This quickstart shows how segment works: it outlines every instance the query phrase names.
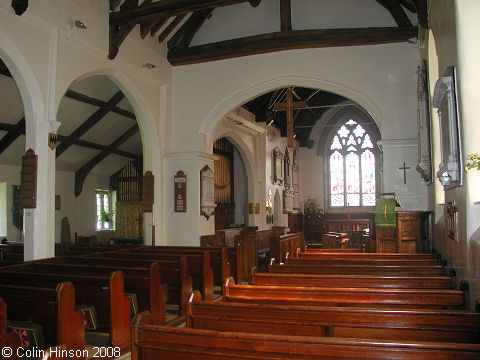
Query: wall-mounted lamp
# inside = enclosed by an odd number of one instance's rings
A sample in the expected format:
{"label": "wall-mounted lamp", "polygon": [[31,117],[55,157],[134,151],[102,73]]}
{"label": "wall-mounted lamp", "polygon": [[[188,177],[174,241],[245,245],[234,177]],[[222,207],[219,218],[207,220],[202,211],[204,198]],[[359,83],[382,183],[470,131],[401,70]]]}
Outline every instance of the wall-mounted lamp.
{"label": "wall-mounted lamp", "polygon": [[146,70],[146,69],[150,70],[156,68],[156,65],[155,65],[151,63],[147,62],[147,63],[142,64],[142,69]]}
{"label": "wall-mounted lamp", "polygon": [[75,27],[79,29],[86,30],[87,28],[85,24],[80,20],[75,20],[74,23],[74,27]]}

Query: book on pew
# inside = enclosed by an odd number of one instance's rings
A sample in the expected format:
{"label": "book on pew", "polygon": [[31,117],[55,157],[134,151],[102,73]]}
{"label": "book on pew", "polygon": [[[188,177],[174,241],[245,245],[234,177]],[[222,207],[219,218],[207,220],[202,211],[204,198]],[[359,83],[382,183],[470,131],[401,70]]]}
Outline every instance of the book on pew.
{"label": "book on pew", "polygon": [[28,321],[19,321],[7,320],[7,329],[9,329],[19,336],[21,346],[25,349],[30,349],[34,348],[42,350],[46,347],[44,335],[42,325]]}
{"label": "book on pew", "polygon": [[78,306],[74,309],[81,311],[84,316],[84,324],[85,330],[96,330],[98,327],[99,322],[98,317],[98,315],[94,306],[84,305],[80,305],[82,306]]}

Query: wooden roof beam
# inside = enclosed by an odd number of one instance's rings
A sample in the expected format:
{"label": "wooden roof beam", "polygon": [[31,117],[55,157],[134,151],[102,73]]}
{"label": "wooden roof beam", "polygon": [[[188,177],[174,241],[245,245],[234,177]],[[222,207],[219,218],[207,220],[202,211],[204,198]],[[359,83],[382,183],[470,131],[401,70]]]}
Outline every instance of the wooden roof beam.
{"label": "wooden roof beam", "polygon": [[25,133],[25,119],[24,117],[14,125],[12,127],[1,139],[0,142],[0,154],[4,152],[18,137]]}
{"label": "wooden roof beam", "polygon": [[[75,145],[87,148],[99,150],[103,150],[108,149],[106,145],[99,144],[83,140],[77,139],[71,139],[72,143],[72,145]],[[17,130],[18,128],[18,124],[12,124],[0,123],[0,130],[10,132],[14,132],[19,134],[19,136],[25,134],[25,126],[21,129]],[[126,151],[117,149],[113,149],[112,153],[128,158],[137,159],[140,155]],[[57,134],[57,139],[62,142],[64,141],[71,140],[68,136]],[[23,123],[24,125],[24,119],[22,119]]]}
{"label": "wooden roof beam", "polygon": [[192,14],[190,17],[172,37],[167,44],[168,49],[172,49],[178,47],[188,47],[196,33],[208,18],[210,18],[212,13],[213,9],[206,9],[204,10],[198,11]]}
{"label": "wooden roof beam", "polygon": [[[73,141],[72,145],[75,145],[87,148],[99,150],[105,150],[109,147],[108,146],[95,143],[83,140],[78,139],[74,139],[71,141]],[[130,152],[117,149],[113,149],[112,152],[114,154],[129,158],[136,159],[139,155]],[[57,139],[60,141],[65,141],[69,139],[69,137],[63,135],[57,134]]]}
{"label": "wooden roof beam", "polygon": [[17,15],[21,15],[27,10],[28,6],[28,0],[12,0],[11,5]]}
{"label": "wooden roof beam", "polygon": [[[72,90],[67,90],[65,96],[74,100],[88,104],[93,106],[102,107],[108,106],[106,102],[102,100],[94,98]],[[113,106],[110,111],[131,119],[136,120],[135,114],[129,111],[116,106]]]}
{"label": "wooden roof beam", "polygon": [[258,6],[261,0],[160,0],[150,4],[127,10],[123,10],[110,13],[110,24],[119,25],[131,22],[140,23],[154,19],[161,15],[170,17],[197,11],[247,2],[248,1],[253,7]]}
{"label": "wooden roof beam", "polygon": [[89,130],[104,117],[105,117],[107,113],[111,111],[113,107],[117,105],[124,97],[123,93],[119,90],[105,105],[101,107],[93,114],[87,119],[75,130],[71,133],[67,140],[59,144],[56,150],[56,156],[57,158],[73,144],[73,140],[77,140]]}
{"label": "wooden roof beam", "polygon": [[186,15],[187,14],[182,14],[177,16],[176,16],[162,32],[159,36],[158,40],[159,42],[160,43],[164,41],[168,36],[179,24],[184,18]]}
{"label": "wooden roof beam", "polygon": [[151,29],[151,36],[154,37],[167,21],[169,19],[165,17],[155,23],[153,27]]}
{"label": "wooden roof beam", "polygon": [[379,4],[386,8],[390,13],[399,27],[407,27],[412,26],[412,24],[402,7],[398,1],[399,0],[376,0]]}
{"label": "wooden roof beam", "polygon": [[84,181],[89,172],[98,164],[108,156],[116,149],[125,142],[139,130],[138,125],[139,124],[135,124],[118,138],[93,158],[86,163],[79,169],[75,173],[75,187],[74,191],[76,196],[80,195],[82,191]]}
{"label": "wooden roof beam", "polygon": [[183,65],[251,55],[293,49],[332,47],[347,46],[370,45],[400,42],[407,41],[418,33],[417,27],[380,27],[378,28],[359,28],[337,29],[307,30],[297,30],[289,32],[280,32],[260,35],[186,48],[179,48],[169,51],[167,57],[171,65]]}
{"label": "wooden roof beam", "polygon": [[292,31],[291,12],[291,0],[280,0],[280,6],[281,26],[281,31],[283,32],[288,31]]}
{"label": "wooden roof beam", "polygon": [[110,0],[110,10],[113,11],[119,6],[122,0]]}

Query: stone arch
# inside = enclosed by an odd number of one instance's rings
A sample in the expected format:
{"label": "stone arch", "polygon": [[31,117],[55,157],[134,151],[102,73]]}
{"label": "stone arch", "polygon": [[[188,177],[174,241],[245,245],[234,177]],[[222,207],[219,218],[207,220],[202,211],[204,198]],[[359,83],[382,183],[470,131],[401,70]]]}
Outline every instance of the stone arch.
{"label": "stone arch", "polygon": [[345,97],[357,103],[369,113],[380,126],[384,116],[378,106],[360,89],[352,89],[346,85],[341,83],[337,83],[320,79],[292,76],[287,76],[283,77],[279,77],[267,80],[254,85],[248,88],[240,90],[234,95],[227,98],[211,111],[203,121],[199,129],[199,133],[206,135],[206,144],[210,143],[213,132],[217,125],[227,113],[233,109],[238,107],[252,99],[273,89],[292,85],[297,86],[314,88],[335,93]]}
{"label": "stone arch", "polygon": [[134,83],[130,80],[128,76],[121,71],[110,68],[99,68],[77,76],[77,77],[64,82],[62,90],[57,93],[57,103],[56,114],[60,105],[60,100],[67,91],[71,84],[94,76],[106,76],[122,91],[132,107],[136,116],[142,140],[142,148],[144,156],[144,169],[150,169],[153,162],[152,157],[159,154],[150,154],[159,148],[158,134],[153,115],[148,104],[142,95],[142,93]]}
{"label": "stone arch", "polygon": [[[6,34],[0,30],[0,57],[7,67],[16,83],[20,93],[24,108],[26,130],[31,128],[33,132],[37,127],[46,126],[48,122],[40,123],[40,119],[44,118],[45,111],[44,100],[40,87],[34,74],[28,63],[21,52],[11,41]],[[35,145],[26,143],[26,147],[32,147]]]}

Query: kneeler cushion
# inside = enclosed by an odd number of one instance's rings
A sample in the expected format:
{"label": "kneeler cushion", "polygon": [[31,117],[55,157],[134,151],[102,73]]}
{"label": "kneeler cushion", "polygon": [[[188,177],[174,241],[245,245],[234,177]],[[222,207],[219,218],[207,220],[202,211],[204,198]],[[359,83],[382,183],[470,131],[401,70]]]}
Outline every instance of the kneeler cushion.
{"label": "kneeler cushion", "polygon": [[19,336],[21,345],[24,349],[35,348],[42,350],[46,348],[44,335],[42,327],[40,324],[27,321],[12,321],[8,320],[7,323],[7,329],[9,329]]}
{"label": "kneeler cushion", "polygon": [[81,310],[82,312],[85,316],[84,320],[84,324],[85,330],[96,330],[98,327],[98,315],[94,306],[82,305],[83,306],[78,306],[77,305],[76,310]]}
{"label": "kneeler cushion", "polygon": [[138,313],[138,306],[137,297],[135,293],[124,293],[125,296],[129,298],[130,302],[130,313],[132,317]]}

